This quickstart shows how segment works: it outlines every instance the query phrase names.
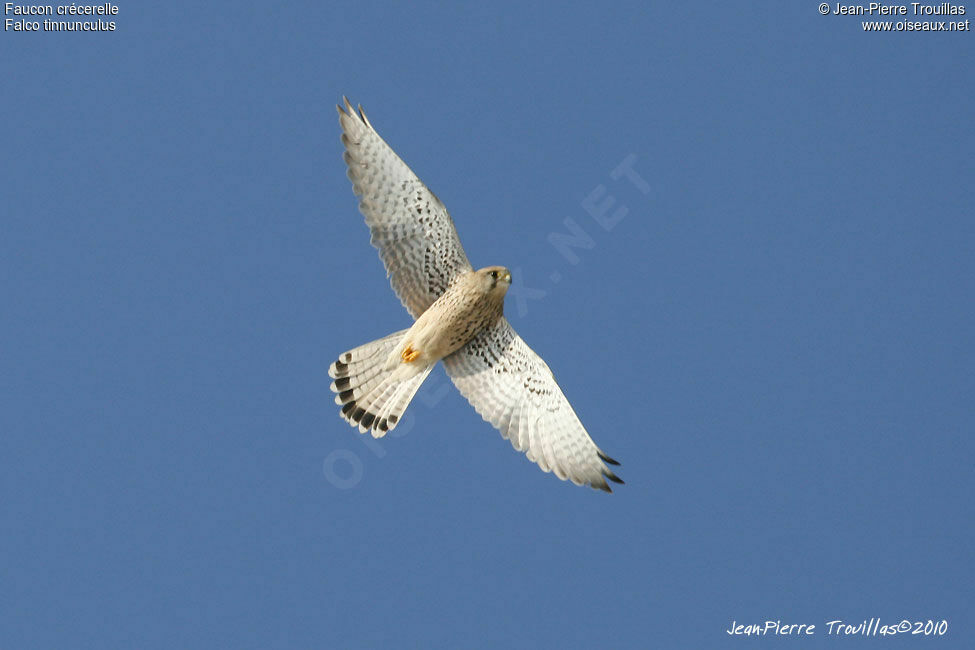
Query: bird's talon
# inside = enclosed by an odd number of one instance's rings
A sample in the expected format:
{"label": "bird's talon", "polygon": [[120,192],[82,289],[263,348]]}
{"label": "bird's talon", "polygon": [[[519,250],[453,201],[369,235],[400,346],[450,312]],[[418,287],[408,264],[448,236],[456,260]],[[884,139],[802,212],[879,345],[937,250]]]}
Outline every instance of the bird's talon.
{"label": "bird's talon", "polygon": [[413,349],[411,345],[407,345],[402,352],[401,356],[404,362],[408,363],[413,361],[420,356],[420,352]]}

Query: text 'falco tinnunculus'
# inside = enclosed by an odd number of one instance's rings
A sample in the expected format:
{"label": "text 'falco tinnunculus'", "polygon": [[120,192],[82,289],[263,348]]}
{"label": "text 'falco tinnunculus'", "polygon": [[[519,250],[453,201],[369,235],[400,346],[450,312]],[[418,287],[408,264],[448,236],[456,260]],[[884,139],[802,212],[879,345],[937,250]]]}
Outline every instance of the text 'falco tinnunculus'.
{"label": "text 'falco tinnunculus'", "polygon": [[558,385],[549,367],[519,336],[503,316],[503,300],[512,279],[508,269],[496,265],[475,271],[469,262],[446,208],[374,130],[361,108],[354,110],[346,98],[338,110],[348,172],[355,194],[361,197],[360,207],[395,291],[416,322],[410,327],[343,353],[329,368],[343,419],[378,438],[394,428],[433,366],[442,359],[449,377],[480,415],[545,472],[553,472],[561,479],[611,492],[606,480],[623,483],[605,464],[619,465],[595,445]]}

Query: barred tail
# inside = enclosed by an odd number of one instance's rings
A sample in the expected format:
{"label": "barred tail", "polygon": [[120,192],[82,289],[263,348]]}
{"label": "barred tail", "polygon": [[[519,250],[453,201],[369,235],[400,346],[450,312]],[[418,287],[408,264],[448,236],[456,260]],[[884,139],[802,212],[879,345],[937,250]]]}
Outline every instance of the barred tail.
{"label": "barred tail", "polygon": [[378,439],[394,428],[422,383],[432,368],[432,364],[404,378],[398,367],[388,371],[385,367],[389,355],[400,343],[407,330],[402,330],[344,353],[330,366],[329,374],[334,380],[329,388],[338,394],[335,399],[336,403],[342,405],[341,416],[353,426],[358,426],[360,432],[369,431]]}

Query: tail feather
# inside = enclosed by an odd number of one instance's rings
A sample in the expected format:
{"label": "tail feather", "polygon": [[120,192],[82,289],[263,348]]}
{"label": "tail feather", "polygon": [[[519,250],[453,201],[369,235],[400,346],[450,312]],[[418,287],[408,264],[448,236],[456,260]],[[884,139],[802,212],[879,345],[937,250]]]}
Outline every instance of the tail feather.
{"label": "tail feather", "polygon": [[[377,421],[377,429],[383,432],[393,427],[399,420],[433,366],[430,365],[412,381],[402,382],[394,393],[386,402]],[[392,418],[392,427],[389,423]]]}
{"label": "tail feather", "polygon": [[[360,371],[352,375],[338,378],[334,382],[335,389],[338,393],[334,399],[337,404],[342,405],[357,398],[361,399],[367,395],[384,380],[385,374],[382,364],[382,358],[379,363],[370,367],[360,367]],[[356,384],[353,388],[353,378]]]}
{"label": "tail feather", "polygon": [[384,361],[393,348],[397,346],[408,330],[401,330],[343,353],[329,368],[329,376],[334,379],[356,375],[364,369],[375,366],[377,357]]}
{"label": "tail feather", "polygon": [[344,353],[330,367],[329,374],[334,380],[329,388],[337,394],[335,401],[342,406],[341,417],[364,433],[369,430],[375,438],[381,437],[394,428],[422,383],[432,369],[432,365],[405,373],[400,371],[401,365],[389,371],[385,367],[389,354],[398,346],[407,330],[402,330]]}

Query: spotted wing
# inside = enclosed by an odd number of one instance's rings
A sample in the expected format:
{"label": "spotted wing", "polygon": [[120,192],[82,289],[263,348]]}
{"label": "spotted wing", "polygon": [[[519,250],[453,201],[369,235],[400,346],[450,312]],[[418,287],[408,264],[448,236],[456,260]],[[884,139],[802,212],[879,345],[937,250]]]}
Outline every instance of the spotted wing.
{"label": "spotted wing", "polygon": [[371,242],[378,250],[394,289],[403,304],[414,318],[418,317],[441,295],[456,276],[472,269],[460,242],[453,223],[444,205],[419,179],[376,132],[360,107],[356,111],[345,98],[343,107],[337,106],[345,149],[344,157],[354,192],[361,197],[359,207],[371,232]]}
{"label": "spotted wing", "polygon": [[604,463],[618,464],[599,450],[585,429],[558,385],[549,367],[518,335],[503,316],[495,325],[483,331],[466,345],[443,360],[448,374],[456,386],[483,418],[497,428],[516,449],[523,452],[545,472],[553,472],[561,479],[611,492],[606,480],[623,483]]}

